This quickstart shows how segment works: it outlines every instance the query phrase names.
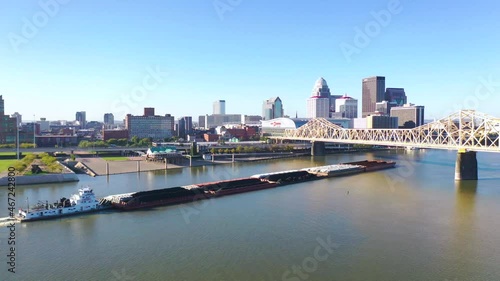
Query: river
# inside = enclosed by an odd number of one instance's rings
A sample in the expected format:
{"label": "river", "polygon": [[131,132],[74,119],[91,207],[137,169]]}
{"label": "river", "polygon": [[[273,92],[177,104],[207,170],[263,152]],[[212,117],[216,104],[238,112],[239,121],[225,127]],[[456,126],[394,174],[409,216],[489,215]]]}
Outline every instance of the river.
{"label": "river", "polygon": [[[81,186],[91,186],[98,197],[115,194],[248,176],[254,174],[368,159],[394,160],[398,163],[395,169],[297,184],[180,205],[130,212],[104,212],[45,221],[17,224],[15,230],[15,273],[9,272],[7,263],[9,228],[0,228],[0,280],[216,280],[220,281],[269,280],[428,280],[455,281],[500,280],[500,159],[498,154],[478,153],[480,181],[455,182],[454,177],[455,151],[413,150],[347,154],[188,168],[168,171],[126,174],[92,178],[83,174],[79,183],[51,184],[36,186],[18,186],[16,192],[17,207],[26,207],[26,198],[32,204],[39,199],[56,200],[74,193]],[[0,217],[7,216],[7,190],[0,191]]]}

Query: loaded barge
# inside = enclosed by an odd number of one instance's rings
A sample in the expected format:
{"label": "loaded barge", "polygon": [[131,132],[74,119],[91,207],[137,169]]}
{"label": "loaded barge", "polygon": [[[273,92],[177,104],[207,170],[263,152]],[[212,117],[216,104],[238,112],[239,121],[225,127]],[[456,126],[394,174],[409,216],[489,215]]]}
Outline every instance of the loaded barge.
{"label": "loaded barge", "polygon": [[100,203],[104,205],[110,205],[121,210],[132,210],[184,203],[205,199],[271,188],[291,184],[316,180],[331,177],[349,175],[394,167],[396,163],[383,161],[367,161],[361,161],[332,165],[279,172],[260,174],[245,178],[212,182],[147,191],[143,191],[132,193],[110,196],[102,199]]}

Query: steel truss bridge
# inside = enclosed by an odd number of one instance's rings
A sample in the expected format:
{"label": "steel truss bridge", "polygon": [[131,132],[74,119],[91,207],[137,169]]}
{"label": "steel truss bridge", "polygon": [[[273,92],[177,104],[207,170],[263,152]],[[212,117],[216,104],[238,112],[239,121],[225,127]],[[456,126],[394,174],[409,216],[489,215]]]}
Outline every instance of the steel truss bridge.
{"label": "steel truss bridge", "polygon": [[389,146],[443,149],[465,151],[500,152],[500,119],[472,110],[463,110],[442,119],[411,129],[346,129],[336,125],[322,118],[315,118],[297,129],[286,129],[284,135],[271,137],[278,140],[299,140],[315,142],[324,142]]}

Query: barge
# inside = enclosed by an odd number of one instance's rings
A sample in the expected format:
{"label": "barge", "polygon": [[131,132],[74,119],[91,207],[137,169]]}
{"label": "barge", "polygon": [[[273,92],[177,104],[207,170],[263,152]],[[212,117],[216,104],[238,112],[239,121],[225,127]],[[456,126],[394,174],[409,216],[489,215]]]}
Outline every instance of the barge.
{"label": "barge", "polygon": [[377,161],[369,161],[367,160],[334,165],[307,168],[298,170],[292,170],[259,174],[249,177],[196,184],[162,189],[158,190],[144,191],[122,195],[109,201],[113,207],[123,210],[132,210],[190,202],[206,199],[271,188],[286,185],[317,180],[329,177],[335,177],[355,174],[394,167],[395,162]]}
{"label": "barge", "polygon": [[122,210],[135,210],[184,203],[247,192],[260,190],[298,183],[312,181],[331,177],[344,176],[394,167],[396,163],[384,161],[370,161],[366,160],[341,164],[267,173],[254,175],[250,177],[173,187],[155,190],[143,191],[109,196],[96,200],[93,191],[88,188],[80,189],[79,193],[68,199],[64,198],[53,204],[41,204],[30,210],[20,210],[17,219],[24,221],[53,218],[68,215],[96,211],[109,208],[114,208]]}

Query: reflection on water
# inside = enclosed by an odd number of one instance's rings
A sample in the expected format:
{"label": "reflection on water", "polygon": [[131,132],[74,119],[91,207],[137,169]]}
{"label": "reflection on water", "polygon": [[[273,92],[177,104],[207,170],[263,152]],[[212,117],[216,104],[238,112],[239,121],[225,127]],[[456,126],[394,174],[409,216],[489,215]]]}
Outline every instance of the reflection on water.
{"label": "reflection on water", "polygon": [[[255,174],[370,159],[391,159],[399,162],[395,169],[297,184],[183,205],[162,207],[134,212],[108,212],[19,225],[17,234],[20,271],[11,280],[117,280],[113,273],[125,271],[136,280],[282,280],[283,273],[309,260],[318,244],[317,239],[330,236],[339,246],[303,278],[289,280],[495,280],[500,276],[500,253],[497,249],[500,244],[500,189],[495,155],[484,154],[479,156],[479,177],[488,180],[470,181],[453,181],[456,151],[414,150],[329,155],[324,157],[304,157],[282,160],[232,164],[96,177],[80,176],[81,182],[74,183],[20,187],[16,193],[18,207],[26,197],[52,200],[75,193],[79,186],[90,185],[99,197],[109,195],[249,176]],[[0,193],[0,214],[6,210],[6,193]],[[4,260],[0,255],[0,280],[6,271]],[[2,241],[6,234],[0,228],[0,254],[6,245]]]}

